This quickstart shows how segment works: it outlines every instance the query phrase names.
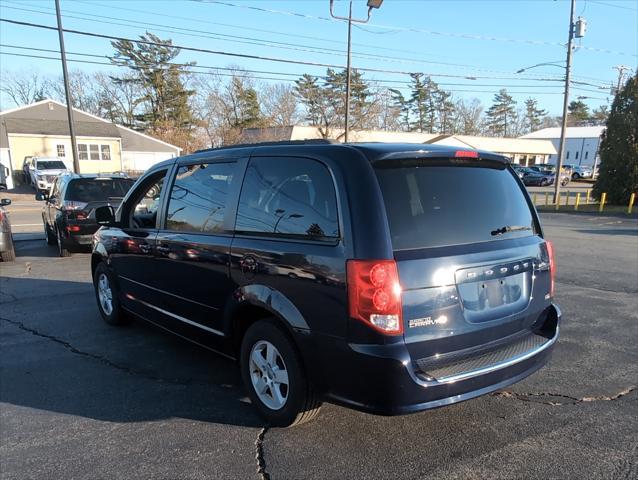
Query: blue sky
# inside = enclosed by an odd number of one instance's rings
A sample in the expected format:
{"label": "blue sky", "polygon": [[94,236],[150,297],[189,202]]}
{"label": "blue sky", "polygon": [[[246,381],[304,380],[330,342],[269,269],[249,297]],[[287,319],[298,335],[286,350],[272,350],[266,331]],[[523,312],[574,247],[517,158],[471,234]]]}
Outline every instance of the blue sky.
{"label": "blue sky", "polygon": [[[560,114],[562,93],[560,68],[549,66],[536,68],[521,75],[513,73],[521,68],[545,62],[564,61],[569,7],[568,0],[385,0],[380,10],[373,11],[371,23],[353,28],[353,66],[397,72],[424,72],[459,98],[478,98],[488,106],[495,92],[505,86],[519,103],[531,96],[539,99],[540,105],[552,114]],[[180,0],[61,0],[64,28],[134,38],[148,30],[179,45],[219,51],[307,62],[345,65],[346,24],[329,19],[329,0],[278,1],[260,0]],[[576,15],[586,18],[588,25],[586,37],[576,42],[581,46],[574,55],[573,79],[590,85],[576,85],[571,97],[584,96],[591,108],[608,102],[608,86],[616,81],[618,72],[612,67],[623,64],[635,69],[638,59],[638,0],[577,0]],[[0,66],[3,71],[32,70],[54,74],[61,73],[60,61],[11,56],[7,53],[48,56],[57,54],[16,48],[58,49],[57,32],[4,23],[0,24]],[[204,67],[227,67],[232,65],[267,72],[255,76],[290,80],[300,73],[323,74],[326,68],[187,51],[183,51],[177,60],[194,61]],[[0,0],[0,18],[55,26],[54,0]],[[66,33],[65,40],[69,58],[103,62],[109,60],[73,54],[113,55],[109,40]],[[366,72],[365,77],[387,87],[401,88],[407,77],[401,73]],[[69,68],[87,70],[115,70],[110,66],[71,62]],[[365,0],[355,1],[355,16],[365,16]],[[336,0],[336,12],[346,14],[347,2]]]}

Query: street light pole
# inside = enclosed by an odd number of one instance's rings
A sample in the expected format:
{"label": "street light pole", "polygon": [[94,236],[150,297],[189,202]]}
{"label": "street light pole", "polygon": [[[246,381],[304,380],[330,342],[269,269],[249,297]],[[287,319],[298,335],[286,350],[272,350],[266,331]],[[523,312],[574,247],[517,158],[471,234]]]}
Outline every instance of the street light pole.
{"label": "street light pole", "polygon": [[76,173],[80,173],[80,169],[74,124],[71,92],[70,90],[65,47],[64,43],[63,30],[60,9],[59,0],[55,0],[56,13],[59,37],[60,49],[63,73],[63,78],[65,90],[70,135],[72,148],[73,168]]}
{"label": "street light pole", "polygon": [[380,7],[384,0],[368,0],[367,4],[368,8],[367,17],[366,19],[352,19],[352,13],[353,1],[349,0],[349,13],[348,17],[344,17],[335,15],[333,10],[334,4],[334,0],[330,0],[330,13],[333,18],[340,20],[346,20],[348,23],[347,48],[346,84],[345,105],[344,122],[345,120],[344,131],[344,143],[349,142],[349,133],[350,101],[351,77],[351,33],[352,23],[366,23],[370,20],[372,10]]}
{"label": "street light pole", "polygon": [[561,133],[557,163],[556,170],[557,168],[554,189],[554,201],[555,205],[559,201],[560,189],[561,171],[564,157],[567,121],[569,101],[569,92],[571,72],[572,50],[572,46],[574,35],[574,22],[575,0],[571,0],[569,30],[566,65],[564,97],[563,106],[563,112],[561,128]]}
{"label": "street light pole", "polygon": [[347,56],[346,79],[346,87],[345,110],[344,144],[349,142],[349,132],[350,100],[351,78],[351,39],[352,17],[352,0],[350,0],[349,5],[348,27],[347,44]]}

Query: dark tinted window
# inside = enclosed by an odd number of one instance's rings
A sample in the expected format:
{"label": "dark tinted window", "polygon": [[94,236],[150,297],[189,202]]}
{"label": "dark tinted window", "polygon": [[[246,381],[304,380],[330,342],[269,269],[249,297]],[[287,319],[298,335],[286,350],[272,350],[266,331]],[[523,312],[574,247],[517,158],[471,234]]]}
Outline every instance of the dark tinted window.
{"label": "dark tinted window", "polygon": [[236,230],[244,232],[290,235],[295,235],[319,239],[339,236],[337,217],[336,199],[333,182],[328,170],[319,162],[307,159],[295,158],[258,158],[252,160],[247,170],[242,189],[237,217]]}
{"label": "dark tinted window", "polygon": [[62,161],[52,160],[44,160],[40,161],[36,161],[36,164],[35,168],[39,170],[47,170],[62,169],[62,170],[66,169],[66,165]]}
{"label": "dark tinted window", "polygon": [[[534,224],[532,214],[521,189],[508,169],[462,167],[458,166],[425,166],[421,167],[377,169],[377,175],[384,198],[392,239],[393,246],[396,250],[471,243],[533,235]],[[531,228],[495,235],[491,232],[506,226],[527,227]]]}
{"label": "dark tinted window", "polygon": [[222,224],[224,215],[228,190],[233,176],[235,163],[216,163],[214,164],[200,164],[180,167],[171,191],[166,222],[166,228],[170,230],[197,232],[217,232],[223,230]]}
{"label": "dark tinted window", "polygon": [[81,179],[74,179],[69,182],[65,195],[66,200],[85,202],[102,201],[106,201],[110,199],[122,199],[135,182],[131,179],[123,178],[83,178]]}

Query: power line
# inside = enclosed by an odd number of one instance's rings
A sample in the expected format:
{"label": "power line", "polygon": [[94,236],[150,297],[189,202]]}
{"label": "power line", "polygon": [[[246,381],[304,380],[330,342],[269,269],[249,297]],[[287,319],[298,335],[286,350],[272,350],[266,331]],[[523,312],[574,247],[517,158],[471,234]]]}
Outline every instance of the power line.
{"label": "power line", "polygon": [[[564,44],[560,42],[552,42],[540,40],[522,39],[517,39],[462,33],[442,32],[410,27],[402,27],[370,23],[369,22],[368,27],[397,31],[428,34],[437,36],[452,37],[476,40],[494,41],[508,43],[518,43],[547,46],[559,46],[564,48]],[[332,18],[303,14],[296,12],[268,9],[262,7],[258,7],[214,0],[189,0],[198,3],[203,3],[216,4],[230,7],[241,8],[264,12],[324,21],[328,21],[335,22]],[[603,53],[637,57],[638,55],[606,49],[584,46],[580,46],[581,49]]]}
{"label": "power line", "polygon": [[[118,11],[126,11],[167,18],[173,20],[177,19],[201,23],[208,25],[216,25],[231,28],[239,29],[243,31],[247,30],[246,25],[236,25],[209,21],[198,18],[170,15],[152,11],[128,8],[122,6],[119,1],[116,7],[111,4],[104,4],[81,0],[73,0],[77,3],[93,6],[97,6]],[[248,30],[266,33],[273,35],[288,37],[314,40],[341,45],[344,42],[326,38],[306,35],[286,33],[278,31],[250,27]],[[469,68],[473,70],[491,73],[508,74],[512,72],[507,71],[490,69],[468,64],[456,64],[450,63],[449,65]],[[393,48],[376,45],[374,47],[375,51],[382,50],[387,51],[413,54],[423,56],[424,52]],[[573,77],[586,80],[602,82],[608,82],[609,80],[580,75]],[[353,45],[367,49],[368,45],[364,45],[353,42]],[[525,77],[534,78],[540,76],[533,74],[525,74]],[[364,55],[377,55],[366,52],[360,52]],[[549,73],[544,76],[555,76]],[[424,55],[433,55],[430,53]]]}
{"label": "power line", "polygon": [[604,6],[621,9],[629,10],[634,11],[638,11],[638,8],[626,7],[628,6],[613,4],[607,2],[595,0],[588,0],[592,3]]}
{"label": "power line", "polygon": [[[187,51],[242,58],[275,62],[279,63],[305,65],[305,66],[344,69],[343,65],[318,62],[314,62],[256,55],[207,49],[203,48],[184,46],[116,36],[65,28],[63,32],[97,38],[120,41],[126,41],[139,44],[151,45],[169,47]],[[514,80],[518,81],[522,80],[533,80],[515,77],[479,76],[456,75],[452,74],[421,72],[428,76],[433,77],[459,78],[462,79],[477,79]],[[57,30],[57,28],[51,26],[29,22],[20,21],[12,19],[0,18],[0,22],[49,30]],[[409,75],[415,72],[396,70],[361,67],[356,70],[364,72],[371,72],[402,75]],[[532,79],[535,81],[561,81],[557,79]]]}
{"label": "power line", "polygon": [[[128,22],[129,23],[121,23],[110,21],[104,21],[98,22],[133,28],[137,25],[147,27],[154,27],[155,30],[201,38],[222,39],[232,39],[233,42],[254,45],[265,46],[289,50],[323,54],[333,54],[343,55],[343,50],[317,46],[307,46],[285,42],[280,42],[251,37],[206,32],[206,31],[153,23],[134,21],[115,17],[93,14],[89,18],[66,14],[62,17],[88,21],[92,21],[96,18]],[[360,52],[353,52],[354,57],[369,60],[379,60],[384,62],[410,64],[419,63],[471,69],[471,70],[495,73],[510,73],[497,70],[485,69],[474,65],[435,61],[402,57],[390,56]],[[55,15],[49,12],[27,8],[4,6],[8,9],[50,15]],[[524,78],[534,79],[540,75],[529,75]],[[82,14],[83,13],[66,9],[65,12]]]}

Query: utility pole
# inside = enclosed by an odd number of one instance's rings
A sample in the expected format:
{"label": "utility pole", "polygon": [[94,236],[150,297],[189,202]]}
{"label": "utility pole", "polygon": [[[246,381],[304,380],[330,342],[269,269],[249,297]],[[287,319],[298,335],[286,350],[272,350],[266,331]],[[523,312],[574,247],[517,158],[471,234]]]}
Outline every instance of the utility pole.
{"label": "utility pole", "polygon": [[566,65],[565,70],[565,82],[564,93],[563,112],[561,128],[561,133],[558,156],[556,168],[557,168],[554,189],[554,201],[555,205],[559,201],[560,189],[561,171],[563,163],[565,147],[566,134],[569,99],[569,92],[571,72],[572,50],[572,46],[574,35],[574,22],[575,0],[571,0],[569,30]]}
{"label": "utility pole", "polygon": [[76,173],[80,173],[80,169],[74,124],[71,92],[70,90],[65,47],[64,44],[63,30],[60,9],[59,0],[55,0],[56,13],[59,37],[60,49],[63,73],[63,76],[65,91],[70,135],[72,147],[73,169]]}
{"label": "utility pole", "polygon": [[340,20],[346,20],[348,23],[347,48],[346,84],[345,113],[344,117],[345,122],[344,129],[344,143],[348,143],[349,139],[349,133],[350,101],[351,77],[351,33],[352,23],[366,23],[370,20],[372,9],[379,9],[384,0],[368,0],[367,4],[368,8],[367,19],[352,19],[352,13],[353,1],[349,0],[349,13],[348,17],[336,16],[333,11],[334,4],[334,0],[330,0],[330,13],[333,18]]}
{"label": "utility pole", "polygon": [[624,79],[624,75],[625,71],[630,71],[631,69],[630,67],[623,65],[619,65],[612,68],[616,69],[619,72],[617,85],[614,93],[616,94],[619,92],[622,85]]}

